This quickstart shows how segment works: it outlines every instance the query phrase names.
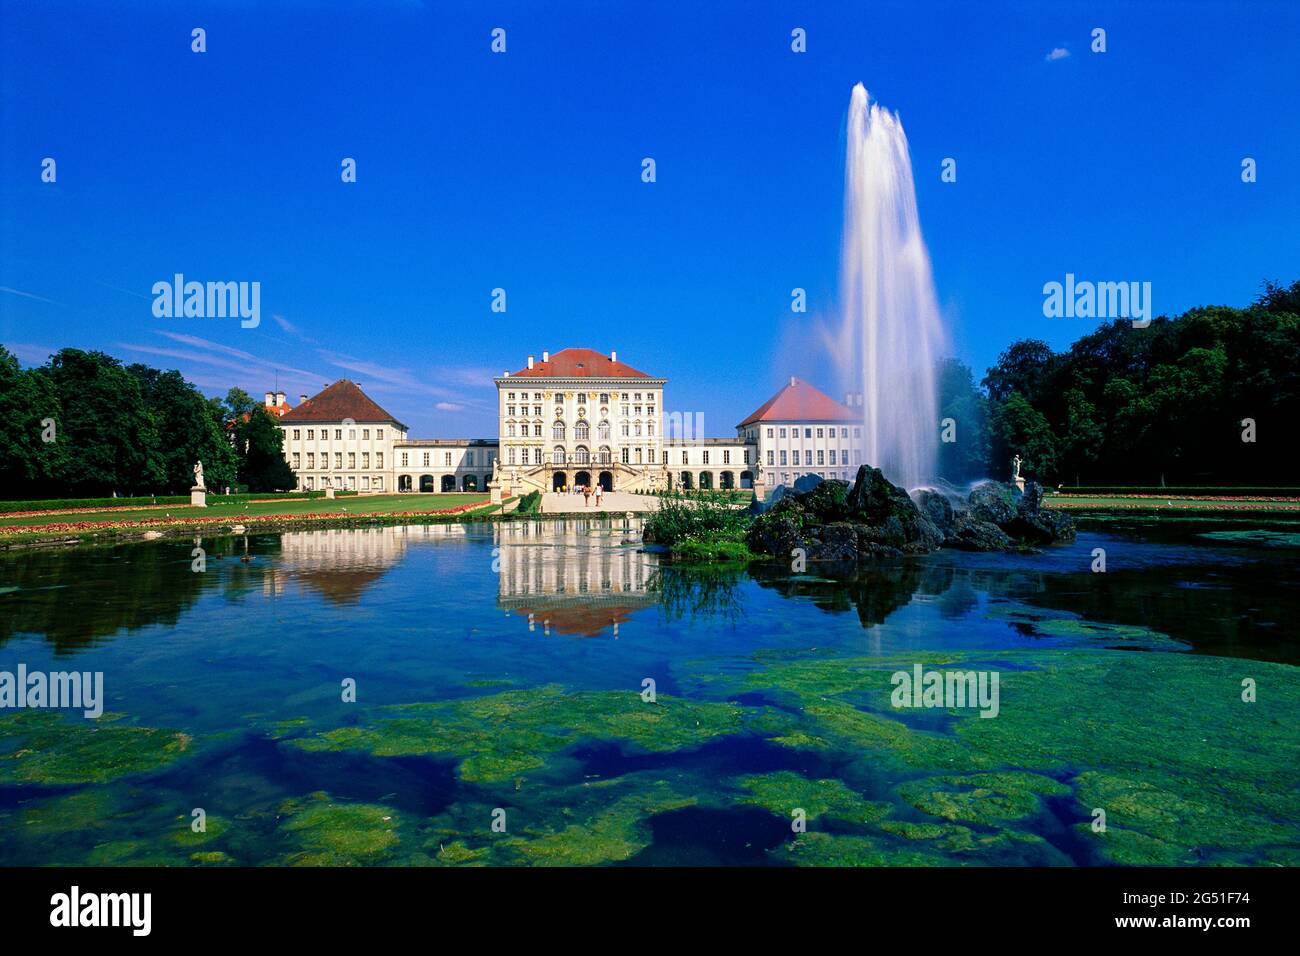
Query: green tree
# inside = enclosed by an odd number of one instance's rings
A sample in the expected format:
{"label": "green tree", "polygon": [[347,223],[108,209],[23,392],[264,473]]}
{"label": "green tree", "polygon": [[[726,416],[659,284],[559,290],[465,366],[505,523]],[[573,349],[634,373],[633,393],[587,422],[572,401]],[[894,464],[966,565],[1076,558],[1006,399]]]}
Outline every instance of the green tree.
{"label": "green tree", "polygon": [[142,396],[160,438],[160,459],[164,475],[164,490],[176,494],[186,493],[193,483],[193,466],[196,461],[203,461],[206,481],[211,488],[235,483],[238,459],[224,429],[224,415],[216,414],[208,401],[176,371],[160,371],[137,363],[127,368],[140,384]]}
{"label": "green tree", "polygon": [[255,407],[246,416],[235,421],[235,449],[239,459],[238,478],[250,491],[261,492],[294,490],[297,483],[296,476],[283,457],[283,433],[274,419],[259,407]]}
{"label": "green tree", "polygon": [[66,446],[60,441],[61,409],[55,389],[49,379],[31,370],[24,370],[15,356],[0,345],[0,499],[17,499],[47,497],[57,492],[60,475],[66,464]]}
{"label": "green tree", "polygon": [[[938,363],[936,373],[940,427],[939,460],[938,465],[940,477],[960,484],[989,474],[989,435],[987,402],[976,387],[971,369],[959,360],[949,358]],[[950,435],[953,441],[943,440]]]}
{"label": "green tree", "polygon": [[1002,469],[1010,470],[1012,458],[1019,453],[1022,459],[1022,474],[1030,475],[1045,483],[1054,480],[1057,470],[1057,454],[1055,437],[1045,417],[1031,405],[1024,396],[1014,391],[1007,399],[996,406],[992,424],[994,458],[992,464],[992,473],[996,478]]}
{"label": "green tree", "polygon": [[58,482],[60,492],[78,496],[103,496],[115,491],[129,495],[160,490],[164,480],[157,429],[144,403],[138,380],[124,369],[119,361],[103,353],[66,348],[52,356],[49,363],[37,371],[50,381],[63,413],[59,434],[65,453]]}

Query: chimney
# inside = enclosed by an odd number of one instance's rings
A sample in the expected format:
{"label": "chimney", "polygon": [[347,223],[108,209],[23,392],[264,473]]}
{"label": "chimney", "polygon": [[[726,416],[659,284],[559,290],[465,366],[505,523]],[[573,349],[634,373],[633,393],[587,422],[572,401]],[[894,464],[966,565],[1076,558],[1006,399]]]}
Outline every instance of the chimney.
{"label": "chimney", "polygon": [[549,362],[549,351],[543,351],[542,356],[542,362]]}
{"label": "chimney", "polygon": [[503,370],[503,374],[502,376],[503,378],[507,378],[511,375],[510,374],[507,370]]}
{"label": "chimney", "polygon": [[275,396],[275,404],[277,407],[285,404],[285,393],[281,392],[277,392]]}
{"label": "chimney", "polygon": [[527,368],[531,370],[534,366],[534,357],[530,355],[527,362]]}
{"label": "chimney", "polygon": [[611,362],[617,362],[617,351],[611,351]]}
{"label": "chimney", "polygon": [[306,402],[308,397],[304,394],[300,394],[299,398],[300,400],[300,404],[302,404]]}
{"label": "chimney", "polygon": [[790,387],[794,387],[796,384],[796,378],[793,376],[790,377],[790,381],[789,383]]}
{"label": "chimney", "polygon": [[273,407],[274,403],[272,398],[274,397],[272,392],[265,392],[264,403],[266,407]]}

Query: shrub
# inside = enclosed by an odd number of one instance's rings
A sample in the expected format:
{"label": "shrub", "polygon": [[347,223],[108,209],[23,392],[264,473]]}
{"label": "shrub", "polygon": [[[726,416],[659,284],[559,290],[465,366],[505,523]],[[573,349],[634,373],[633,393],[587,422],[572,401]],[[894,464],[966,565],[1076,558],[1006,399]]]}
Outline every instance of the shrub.
{"label": "shrub", "polygon": [[540,508],[542,497],[539,491],[535,490],[520,498],[515,514],[535,514],[540,512]]}

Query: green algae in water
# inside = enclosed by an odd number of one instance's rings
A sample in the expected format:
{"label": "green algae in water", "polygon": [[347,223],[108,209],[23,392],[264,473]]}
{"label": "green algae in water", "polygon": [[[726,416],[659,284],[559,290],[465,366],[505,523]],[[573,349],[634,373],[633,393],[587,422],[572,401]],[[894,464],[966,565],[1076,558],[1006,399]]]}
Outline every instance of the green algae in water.
{"label": "green algae in water", "polygon": [[1047,777],[1025,772],[1001,772],[937,777],[906,783],[898,788],[902,798],[922,812],[951,821],[961,821],[984,825],[1020,820],[1037,815],[1042,809],[1040,795],[1058,796],[1070,794],[1070,788]]}
{"label": "green algae in water", "polygon": [[803,810],[807,820],[812,821],[824,815],[858,823],[864,823],[879,819],[891,812],[888,804],[867,800],[838,779],[811,779],[789,771],[780,771],[766,774],[745,776],[737,781],[740,787],[751,793],[739,803],[757,805],[779,816],[789,818],[796,808]]}
{"label": "green algae in water", "polygon": [[1092,621],[1057,610],[1047,610],[1017,603],[999,603],[990,607],[985,616],[992,620],[1001,620],[1022,626],[1035,636],[1058,639],[1075,647],[1093,646],[1103,648],[1178,651],[1190,649],[1190,645],[1147,627]]}
{"label": "green algae in water", "polygon": [[894,849],[869,836],[811,831],[770,851],[769,855],[775,860],[802,866],[839,867],[926,866],[948,866],[950,862],[938,854],[908,849]]}
{"label": "green algae in water", "polygon": [[189,735],[177,731],[112,723],[105,725],[81,718],[67,719],[49,711],[22,711],[0,719],[0,784],[72,785],[104,782],[131,775],[156,771],[182,757],[192,744]]}
{"label": "green algae in water", "polygon": [[336,802],[324,794],[315,794],[300,805],[296,806],[280,828],[281,833],[298,845],[299,849],[289,855],[287,862],[294,865],[316,865],[337,866],[381,862],[384,854],[398,843],[400,822],[395,811],[384,805]]}
{"label": "green algae in water", "polygon": [[1257,529],[1225,530],[1198,533],[1198,537],[1218,542],[1264,545],[1268,547],[1291,548],[1300,548],[1300,532],[1286,532],[1255,528]]}
{"label": "green algae in water", "polygon": [[377,756],[448,755],[460,761],[459,774],[464,781],[484,783],[507,780],[545,765],[545,757],[585,740],[616,740],[653,752],[667,752],[697,747],[721,735],[737,733],[746,728],[746,719],[767,716],[726,702],[691,700],[660,695],[655,703],[646,703],[636,691],[566,692],[558,685],[514,691],[438,704],[412,704],[380,708],[368,724],[340,728],[289,743],[308,751],[361,750]]}
{"label": "green algae in water", "polygon": [[626,861],[650,845],[651,837],[647,822],[651,816],[694,805],[698,799],[677,793],[671,788],[663,785],[649,788],[644,792],[625,795],[585,820],[551,832],[530,832],[523,838],[502,840],[503,847],[517,855],[518,861],[532,865],[561,866],[584,866]]}

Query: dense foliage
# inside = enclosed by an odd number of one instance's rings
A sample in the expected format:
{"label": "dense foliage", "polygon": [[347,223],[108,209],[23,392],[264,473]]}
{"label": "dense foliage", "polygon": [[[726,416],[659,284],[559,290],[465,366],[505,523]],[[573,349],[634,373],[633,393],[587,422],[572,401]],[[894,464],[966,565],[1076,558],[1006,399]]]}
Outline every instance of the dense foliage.
{"label": "dense foliage", "polygon": [[[1007,347],[976,389],[969,368],[952,360],[940,367],[940,417],[954,419],[957,441],[939,444],[942,477],[962,482],[984,475],[1007,477],[1014,454],[1023,457],[1022,473],[1053,484],[1174,485],[1294,485],[1288,429],[1300,411],[1300,283],[1286,287],[1269,282],[1251,307],[1200,306],[1174,318],[1161,317],[1140,330],[1124,319],[1105,324],[1058,354],[1042,341],[1022,340]],[[1254,441],[1243,440],[1247,418],[1254,423]]]}
{"label": "dense foliage", "polygon": [[103,352],[62,349],[39,368],[23,369],[14,355],[0,346],[0,499],[98,498],[112,496],[182,495],[193,485],[192,465],[201,459],[208,489],[243,486],[253,493],[293,489],[297,481],[281,455],[283,436],[274,421],[240,389],[231,390],[225,401],[206,398],[177,371],[163,371],[140,364],[125,365]]}

